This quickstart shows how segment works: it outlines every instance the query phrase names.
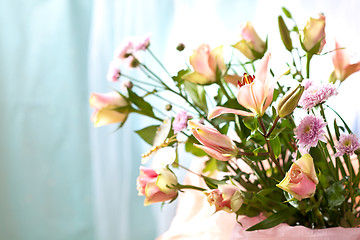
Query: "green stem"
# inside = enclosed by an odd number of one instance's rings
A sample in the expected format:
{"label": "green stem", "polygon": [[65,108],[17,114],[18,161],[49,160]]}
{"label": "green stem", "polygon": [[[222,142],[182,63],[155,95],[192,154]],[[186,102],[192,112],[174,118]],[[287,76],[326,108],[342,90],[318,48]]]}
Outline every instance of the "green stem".
{"label": "green stem", "polygon": [[306,74],[308,80],[310,76],[310,62],[313,55],[308,53],[307,53],[306,57],[307,55],[306,70]]}
{"label": "green stem", "polygon": [[224,87],[221,81],[221,80],[216,83],[218,84],[220,88],[223,92],[229,101],[231,98]]}
{"label": "green stem", "polygon": [[265,137],[268,138],[271,134],[273,130],[274,130],[276,125],[280,118],[281,117],[277,116],[276,119],[275,119],[273,124],[271,128],[268,133],[267,133]]}
{"label": "green stem", "polygon": [[275,164],[278,170],[283,177],[285,177],[285,174],[279,162],[276,158],[274,154],[273,150],[269,141],[266,136],[267,134],[264,124],[261,117],[260,118],[259,116],[258,121],[263,131],[263,135],[267,145],[268,151],[270,154],[270,158]]}
{"label": "green stem", "polygon": [[318,204],[315,198],[313,197],[310,198],[310,199],[313,203],[315,206],[315,210],[314,208],[316,216],[320,221],[320,225],[321,223],[320,227],[325,227],[325,224],[323,216],[318,207]]}
{"label": "green stem", "polygon": [[161,67],[168,75],[172,80],[172,77],[170,73],[169,73],[165,67],[161,62],[152,52],[148,47],[147,49],[148,51],[157,62]]}
{"label": "green stem", "polygon": [[206,191],[207,190],[203,188],[190,185],[183,185],[179,184],[175,187],[178,189],[191,189],[200,191],[204,192],[202,191]]}

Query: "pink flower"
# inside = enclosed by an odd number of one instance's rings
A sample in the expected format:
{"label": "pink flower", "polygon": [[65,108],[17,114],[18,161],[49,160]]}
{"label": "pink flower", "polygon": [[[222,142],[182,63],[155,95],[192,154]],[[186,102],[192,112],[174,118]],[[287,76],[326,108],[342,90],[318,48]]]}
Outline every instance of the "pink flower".
{"label": "pink flower", "polygon": [[107,75],[107,79],[112,82],[114,82],[118,81],[119,77],[120,77],[121,73],[119,66],[120,65],[119,61],[115,60],[113,60],[109,65],[109,67]]}
{"label": "pink flower", "polygon": [[264,54],[266,49],[266,45],[264,41],[259,37],[254,28],[251,22],[246,22],[248,23],[242,24],[240,32],[241,40],[234,45],[232,46],[238,49],[242,54],[250,60],[254,60],[262,58]]}
{"label": "pink flower", "polygon": [[349,135],[344,134],[340,135],[339,141],[335,146],[335,147],[337,151],[335,155],[336,158],[345,154],[351,155],[355,153],[353,152],[358,149],[360,146],[360,144],[357,136],[353,134],[347,134]]}
{"label": "pink flower", "polygon": [[219,160],[223,161],[227,161],[236,156],[238,152],[238,149],[234,142],[227,136],[222,134],[214,128],[208,127],[196,122],[189,120],[188,124],[191,129],[194,136],[199,142],[203,144],[203,145],[194,144],[194,146],[203,150],[208,154],[213,157]]}
{"label": "pink flower", "polygon": [[[321,14],[319,14],[319,18],[318,19],[310,18],[310,19],[305,27],[303,31],[302,40],[302,45],[304,50],[308,52],[312,50],[316,53],[320,53],[322,50],[326,42],[325,37],[325,16]],[[312,49],[320,42],[318,41],[322,41],[317,49]]]}
{"label": "pink flower", "polygon": [[[90,97],[90,106],[95,109],[90,119],[94,122],[95,127],[99,127],[105,125],[116,123],[124,122],[126,119],[129,112],[128,103],[121,95],[116,92],[111,92],[102,94],[98,93],[92,93]],[[118,111],[117,108],[123,108],[122,111]]]}
{"label": "pink flower", "polygon": [[175,134],[179,132],[187,127],[187,121],[193,117],[189,115],[188,116],[187,111],[180,111],[176,116],[173,122],[172,127],[174,131]]}
{"label": "pink flower", "polygon": [[311,79],[304,79],[301,83],[302,87],[303,85],[306,91],[309,87],[310,87],[314,85],[314,81]]}
{"label": "pink flower", "polygon": [[305,109],[308,110],[319,104],[324,102],[330,97],[337,94],[338,93],[334,84],[328,83],[321,85],[316,85],[312,83],[304,92],[299,102],[299,105]]}
{"label": "pink flower", "polygon": [[309,198],[313,196],[316,190],[316,186],[318,183],[318,179],[316,175],[314,164],[311,155],[305,154],[299,159],[293,163],[290,169],[286,174],[285,178],[278,184],[276,186],[280,188],[289,193],[299,201],[305,198]]}
{"label": "pink flower", "polygon": [[133,38],[125,38],[122,43],[116,49],[114,53],[114,59],[122,59],[122,60],[127,58],[133,54],[134,52],[134,42]]}
{"label": "pink flower", "polygon": [[218,47],[212,50],[211,50],[210,46],[206,44],[202,44],[194,52],[192,56],[190,56],[190,63],[194,69],[194,71],[183,76],[183,79],[197,84],[209,84],[213,83],[218,80],[217,78],[218,74],[222,75],[226,70],[226,66],[224,62],[223,56],[223,52],[222,47]]}
{"label": "pink flower", "polygon": [[271,104],[273,97],[274,86],[272,85],[268,76],[269,69],[268,65],[270,57],[270,53],[267,53],[261,61],[260,64],[255,73],[255,76],[251,76],[244,74],[241,82],[238,82],[238,91],[237,100],[239,104],[246,108],[250,110],[251,112],[244,111],[235,109],[231,109],[223,107],[216,107],[209,113],[208,118],[211,119],[225,113],[232,113],[244,116],[263,116],[267,107]]}
{"label": "pink flower", "polygon": [[243,193],[239,190],[239,188],[233,185],[229,184],[224,184],[222,185],[218,185],[218,189],[213,189],[209,191],[204,192],[207,197],[207,200],[211,206],[215,205],[216,212],[220,210],[223,210],[230,213],[235,212],[239,210],[244,201],[244,197]]}
{"label": "pink flower", "polygon": [[131,81],[127,80],[123,81],[121,83],[121,88],[124,92],[125,91],[128,89],[132,89],[133,85],[133,83]]}
{"label": "pink flower", "polygon": [[150,168],[142,167],[141,165],[140,170],[140,175],[137,179],[137,189],[140,196],[145,196],[144,205],[146,206],[150,204],[158,202],[162,202],[173,199],[177,197],[177,190],[176,185],[178,184],[176,176],[167,168],[162,168],[156,171]]}
{"label": "pink flower", "polygon": [[299,148],[304,151],[308,153],[310,149],[310,147],[316,147],[319,140],[320,141],[326,142],[326,139],[324,135],[325,133],[324,128],[327,124],[328,123],[324,122],[322,118],[318,118],[312,115],[308,115],[301,120],[299,125],[298,126],[295,130],[295,137],[298,141]]}
{"label": "pink flower", "polygon": [[134,50],[137,51],[141,50],[144,51],[148,48],[150,44],[150,40],[151,38],[150,34],[146,34],[146,35],[140,38],[138,38],[134,47]]}
{"label": "pink flower", "polygon": [[330,82],[334,82],[337,80],[343,81],[352,74],[360,70],[360,61],[356,63],[352,64],[350,64],[350,59],[345,50],[343,49],[339,49],[342,47],[337,43],[339,42],[335,42],[336,50],[333,54],[332,57],[333,63],[335,68],[331,75],[329,80]]}

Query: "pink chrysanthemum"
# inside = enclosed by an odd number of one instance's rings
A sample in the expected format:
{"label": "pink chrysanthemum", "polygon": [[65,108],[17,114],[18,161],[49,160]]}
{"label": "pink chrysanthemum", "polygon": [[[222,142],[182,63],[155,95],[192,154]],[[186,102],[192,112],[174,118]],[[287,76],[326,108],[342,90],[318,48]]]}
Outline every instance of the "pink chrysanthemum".
{"label": "pink chrysanthemum", "polygon": [[324,102],[330,97],[337,94],[337,92],[336,88],[333,84],[329,83],[318,86],[313,84],[308,85],[308,87],[304,92],[299,102],[299,105],[305,109],[308,110],[319,104]]}
{"label": "pink chrysanthemum", "polygon": [[114,59],[125,59],[132,55],[134,52],[134,41],[132,38],[128,38],[124,40],[119,47],[117,47],[114,53]]}
{"label": "pink chrysanthemum", "polygon": [[314,81],[310,79],[304,79],[301,83],[302,87],[303,85],[306,91],[309,87],[310,87],[314,85]]}
{"label": "pink chrysanthemum", "polygon": [[327,124],[328,123],[324,122],[322,118],[319,118],[312,115],[308,115],[300,121],[300,123],[296,129],[295,130],[295,137],[298,141],[298,144],[301,152],[302,151],[308,153],[310,149],[310,147],[316,147],[319,140],[320,141],[326,142],[326,139],[324,135],[325,133],[324,128]]}
{"label": "pink chrysanthemum", "polygon": [[351,155],[355,153],[353,152],[360,147],[360,144],[357,136],[353,134],[343,134],[341,135],[340,136],[339,141],[335,147],[337,151],[335,155],[336,158],[345,154]]}
{"label": "pink chrysanthemum", "polygon": [[178,113],[175,118],[172,125],[175,134],[179,132],[187,127],[187,121],[193,117],[189,115],[188,116],[187,111],[182,111]]}
{"label": "pink chrysanthemum", "polygon": [[143,50],[143,51],[147,49],[149,47],[150,43],[150,38],[151,38],[150,34],[148,34],[143,37],[138,39],[138,40],[134,47],[135,51]]}
{"label": "pink chrysanthemum", "polygon": [[107,75],[107,79],[112,82],[114,82],[118,81],[119,77],[120,77],[121,73],[119,66],[119,63],[115,60],[113,61],[109,64],[109,67]]}

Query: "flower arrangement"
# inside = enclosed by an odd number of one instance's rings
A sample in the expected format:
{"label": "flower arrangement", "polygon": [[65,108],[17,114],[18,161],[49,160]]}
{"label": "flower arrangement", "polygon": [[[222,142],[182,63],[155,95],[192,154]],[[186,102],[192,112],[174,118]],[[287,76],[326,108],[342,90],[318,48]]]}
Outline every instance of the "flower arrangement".
{"label": "flower arrangement", "polygon": [[[171,75],[150,49],[150,37],[128,39],[116,50],[107,75],[108,80],[122,83],[121,90],[103,94],[93,93],[90,98],[90,104],[95,110],[91,118],[96,127],[116,123],[123,127],[129,114],[140,114],[160,122],[136,131],[139,136],[150,145],[149,151],[142,155],[142,165],[151,162],[151,167],[141,166],[137,184],[139,195],[145,196],[144,205],[175,200],[186,189],[203,192],[209,204],[214,206],[214,212],[223,211],[251,217],[261,214],[267,218],[251,227],[247,231],[270,228],[282,223],[305,226],[309,228],[356,227],[360,224],[360,205],[359,140],[339,114],[327,104],[327,100],[341,93],[341,83],[351,74],[360,70],[360,62],[351,64],[345,49],[336,42],[335,49],[322,53],[326,41],[324,15],[309,20],[304,28],[300,29],[289,11],[283,7],[283,16],[278,17],[279,30],[283,44],[294,60],[290,63],[282,63],[289,68],[285,73],[275,73],[271,67],[271,56],[277,54],[267,52],[268,41],[259,37],[250,21],[241,27],[239,41],[230,46],[221,46],[213,48],[206,44],[200,45],[189,58],[190,66],[177,72],[176,76]],[[316,81],[310,78],[311,61],[314,57],[321,59],[331,57],[335,67],[327,82]],[[207,156],[203,173],[195,173],[181,164],[180,147],[197,157]],[[174,173],[173,168],[181,168],[203,179],[207,187],[182,185]],[[150,55],[161,68],[166,77],[162,78],[140,58],[144,54]],[[126,67],[135,68],[143,74],[141,79],[136,79],[123,72]],[[220,179],[211,177],[213,172],[223,172]],[[226,47],[232,52],[230,60],[226,60]],[[186,46],[180,43],[176,49],[181,52]],[[239,53],[248,58],[246,62],[240,61]],[[335,118],[330,120],[327,113],[334,114]],[[164,92],[172,97],[164,97]]]}

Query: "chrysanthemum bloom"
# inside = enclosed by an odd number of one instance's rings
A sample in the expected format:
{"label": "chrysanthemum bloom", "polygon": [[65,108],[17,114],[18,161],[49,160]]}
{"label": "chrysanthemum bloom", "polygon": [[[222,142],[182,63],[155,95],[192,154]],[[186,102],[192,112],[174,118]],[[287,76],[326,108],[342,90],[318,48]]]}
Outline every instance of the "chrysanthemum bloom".
{"label": "chrysanthemum bloom", "polygon": [[308,87],[304,92],[299,102],[299,105],[305,109],[308,110],[319,104],[324,102],[330,97],[337,94],[338,93],[334,84],[328,83],[321,85],[312,84],[308,85]]}
{"label": "chrysanthemum bloom", "polygon": [[180,111],[176,116],[173,122],[172,127],[174,131],[175,134],[179,132],[187,127],[187,121],[193,117],[189,115],[188,116],[187,111]]}
{"label": "chrysanthemum bloom", "polygon": [[326,139],[324,135],[325,133],[324,128],[327,124],[322,118],[313,116],[314,115],[308,115],[301,120],[299,125],[298,126],[295,130],[295,138],[298,140],[298,144],[301,151],[306,151],[304,152],[308,153],[310,149],[310,147],[316,147],[319,140],[320,141],[326,142]]}
{"label": "chrysanthemum bloom", "polygon": [[304,79],[301,83],[302,87],[303,85],[306,91],[309,87],[310,87],[314,85],[314,81],[311,79]]}
{"label": "chrysanthemum bloom", "polygon": [[118,81],[119,78],[121,74],[120,67],[119,69],[120,62],[117,60],[113,60],[109,65],[108,74],[107,72],[107,77],[108,81],[114,82]]}
{"label": "chrysanthemum bloom", "polygon": [[353,134],[343,134],[341,135],[340,136],[339,141],[335,147],[337,151],[335,155],[336,158],[345,154],[351,155],[355,153],[353,152],[360,147],[360,144],[357,136]]}
{"label": "chrysanthemum bloom", "polygon": [[151,36],[149,35],[151,34],[147,34],[142,37],[139,37],[136,42],[134,48],[135,51],[140,51],[140,50],[144,51],[145,50],[149,47],[150,43]]}
{"label": "chrysanthemum bloom", "polygon": [[122,43],[117,47],[114,53],[114,59],[125,59],[132,55],[134,51],[134,40],[131,38],[125,38]]}

